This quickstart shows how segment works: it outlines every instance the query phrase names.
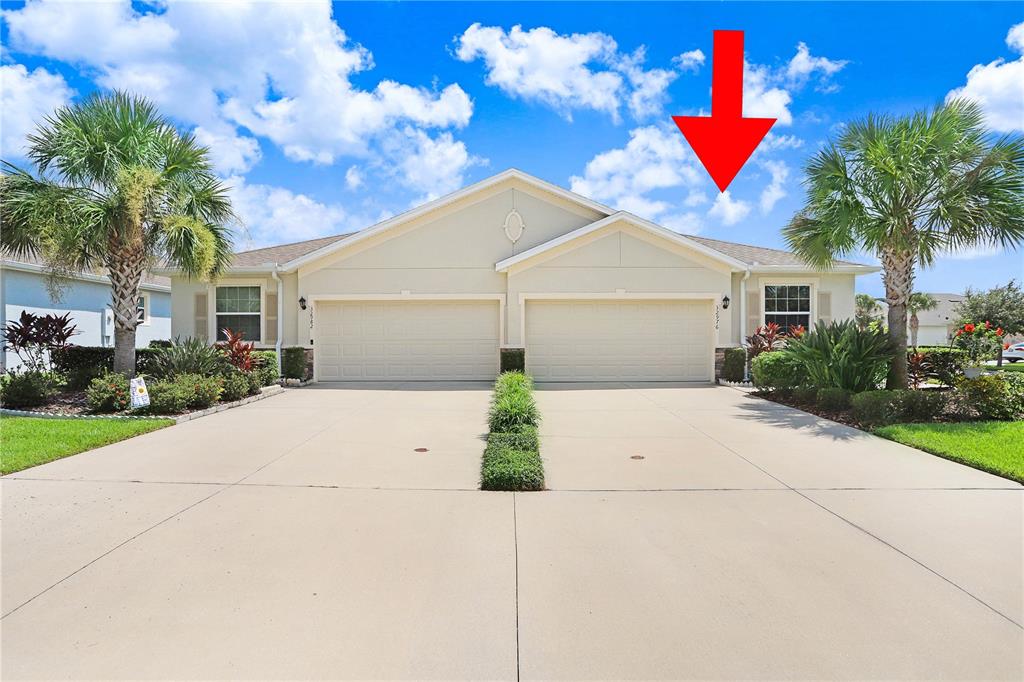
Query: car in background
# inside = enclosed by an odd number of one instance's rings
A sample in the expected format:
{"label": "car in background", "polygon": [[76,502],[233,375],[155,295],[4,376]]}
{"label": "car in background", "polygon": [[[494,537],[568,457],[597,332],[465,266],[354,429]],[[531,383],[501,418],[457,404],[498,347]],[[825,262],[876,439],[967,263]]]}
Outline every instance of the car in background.
{"label": "car in background", "polygon": [[1020,360],[1024,360],[1024,343],[1016,343],[1010,345],[1008,348],[1004,349],[1002,355],[1004,360],[1014,363]]}

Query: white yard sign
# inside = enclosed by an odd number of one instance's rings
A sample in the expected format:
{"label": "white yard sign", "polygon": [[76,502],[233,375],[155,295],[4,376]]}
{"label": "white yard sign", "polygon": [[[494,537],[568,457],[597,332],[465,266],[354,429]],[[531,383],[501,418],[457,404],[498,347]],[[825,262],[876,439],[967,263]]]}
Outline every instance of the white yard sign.
{"label": "white yard sign", "polygon": [[148,406],[150,404],[150,400],[145,382],[143,378],[132,378],[130,382],[131,404],[132,409],[136,409]]}

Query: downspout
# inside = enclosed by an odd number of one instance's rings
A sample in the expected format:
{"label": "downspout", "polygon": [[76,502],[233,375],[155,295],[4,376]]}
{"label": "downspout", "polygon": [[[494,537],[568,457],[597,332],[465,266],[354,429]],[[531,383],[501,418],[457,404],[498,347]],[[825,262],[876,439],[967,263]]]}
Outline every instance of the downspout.
{"label": "downspout", "polygon": [[278,376],[281,377],[282,365],[282,345],[283,323],[283,282],[278,274],[278,265],[276,262],[271,273],[272,278],[277,284],[277,316],[276,320],[277,328],[275,347],[275,353],[277,362]]}
{"label": "downspout", "polygon": [[[746,282],[752,273],[749,267],[745,271],[744,275],[741,279],[739,289],[740,305],[739,310],[740,314],[739,329],[739,337],[740,345],[743,346],[746,336],[746,329],[747,313],[746,309],[747,305]],[[745,362],[744,367],[744,380],[748,382],[750,378],[748,369],[749,363]]]}

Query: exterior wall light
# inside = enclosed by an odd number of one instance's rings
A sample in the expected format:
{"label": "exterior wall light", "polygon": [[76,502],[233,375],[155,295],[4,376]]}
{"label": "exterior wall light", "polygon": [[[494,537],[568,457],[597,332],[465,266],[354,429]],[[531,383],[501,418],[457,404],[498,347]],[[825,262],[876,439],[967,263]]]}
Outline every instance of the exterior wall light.
{"label": "exterior wall light", "polygon": [[307,309],[307,301],[305,297],[303,296],[304,297],[300,297],[298,302],[299,304],[300,309],[305,310]]}
{"label": "exterior wall light", "polygon": [[730,298],[726,295],[727,296],[723,296],[722,303],[722,308],[724,309],[728,309],[730,304]]}

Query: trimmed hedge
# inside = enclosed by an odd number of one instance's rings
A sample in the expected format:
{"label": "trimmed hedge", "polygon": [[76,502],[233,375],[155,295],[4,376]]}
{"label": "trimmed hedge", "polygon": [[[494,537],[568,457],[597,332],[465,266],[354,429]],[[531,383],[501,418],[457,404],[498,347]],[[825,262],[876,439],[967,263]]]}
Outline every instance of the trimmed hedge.
{"label": "trimmed hedge", "polygon": [[854,395],[852,399],[852,416],[859,423],[866,426],[875,426],[893,423],[898,418],[898,391],[876,390],[874,391],[867,391]]}
{"label": "trimmed hedge", "polygon": [[499,352],[499,372],[502,373],[513,371],[520,372],[525,372],[525,349],[521,348],[501,348]]}
{"label": "trimmed hedge", "polygon": [[533,384],[531,378],[519,372],[507,372],[501,374],[496,381],[488,418],[490,429],[481,464],[481,489],[488,490],[519,491],[542,490],[544,486],[543,463],[540,454],[537,427],[539,416],[533,394]]}
{"label": "trimmed hedge", "polygon": [[279,376],[276,351],[268,350],[254,350],[251,354],[253,361],[253,371],[257,373],[260,378],[261,386],[269,386],[278,382]]}
{"label": "trimmed hedge", "polygon": [[737,382],[743,381],[745,372],[746,358],[746,350],[743,348],[727,348],[724,352],[724,359],[722,367],[722,378],[728,381]]}
{"label": "trimmed hedge", "polygon": [[770,391],[788,391],[808,383],[806,370],[802,363],[793,356],[783,351],[762,352],[752,360],[751,371],[754,385],[759,388]]}
{"label": "trimmed hedge", "polygon": [[852,393],[847,389],[835,387],[825,387],[818,390],[817,399],[817,406],[821,409],[830,412],[841,412],[849,409],[851,405]]}
{"label": "trimmed hedge", "polygon": [[[68,346],[51,351],[51,361],[54,371],[67,377],[68,383],[72,388],[81,388],[89,385],[92,379],[113,371],[114,347]],[[136,374],[153,374],[154,360],[163,348],[136,348]]]}
{"label": "trimmed hedge", "polygon": [[301,347],[289,347],[282,350],[282,373],[285,378],[290,379],[306,379],[306,359],[305,350]]}

